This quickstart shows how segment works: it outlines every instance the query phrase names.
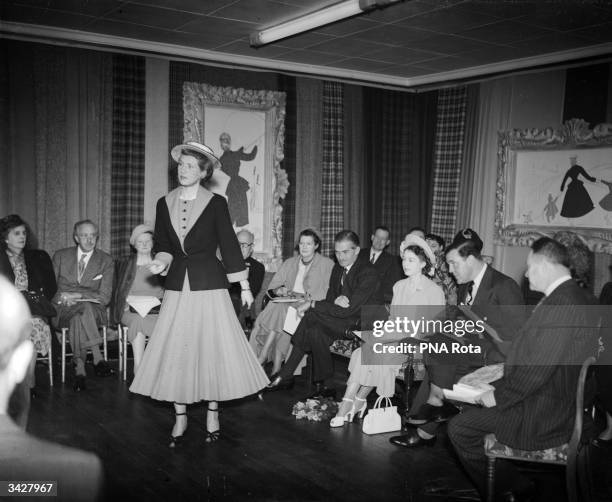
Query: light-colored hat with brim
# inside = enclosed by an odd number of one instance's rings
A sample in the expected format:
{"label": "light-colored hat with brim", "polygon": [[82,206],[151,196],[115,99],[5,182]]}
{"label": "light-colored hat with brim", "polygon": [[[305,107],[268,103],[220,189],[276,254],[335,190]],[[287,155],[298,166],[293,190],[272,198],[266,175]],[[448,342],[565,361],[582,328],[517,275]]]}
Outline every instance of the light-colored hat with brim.
{"label": "light-colored hat with brim", "polygon": [[131,246],[135,247],[135,244],[138,237],[144,233],[149,233],[153,234],[154,232],[153,228],[149,225],[145,224],[140,224],[134,228],[132,232],[130,237],[129,242]]}
{"label": "light-colored hat with brim", "polygon": [[206,156],[212,161],[215,168],[220,167],[222,162],[218,159],[215,155],[211,148],[203,144],[192,141],[190,141],[183,144],[179,144],[172,148],[171,153],[172,158],[177,162],[184,151],[191,151],[199,153]]}
{"label": "light-colored hat with brim", "polygon": [[400,256],[402,256],[405,249],[410,246],[417,246],[423,249],[431,264],[434,268],[436,265],[436,261],[435,254],[425,240],[416,235],[408,234],[400,244]]}

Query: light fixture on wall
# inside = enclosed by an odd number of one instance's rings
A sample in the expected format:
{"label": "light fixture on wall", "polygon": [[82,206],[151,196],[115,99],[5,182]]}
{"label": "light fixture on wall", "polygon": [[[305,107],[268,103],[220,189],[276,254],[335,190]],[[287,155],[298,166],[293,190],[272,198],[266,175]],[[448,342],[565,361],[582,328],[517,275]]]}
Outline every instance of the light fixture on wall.
{"label": "light fixture on wall", "polygon": [[259,31],[251,34],[250,39],[251,46],[260,46],[294,35],[310,30],[378,8],[384,7],[390,4],[399,2],[404,0],[346,0],[319,10]]}

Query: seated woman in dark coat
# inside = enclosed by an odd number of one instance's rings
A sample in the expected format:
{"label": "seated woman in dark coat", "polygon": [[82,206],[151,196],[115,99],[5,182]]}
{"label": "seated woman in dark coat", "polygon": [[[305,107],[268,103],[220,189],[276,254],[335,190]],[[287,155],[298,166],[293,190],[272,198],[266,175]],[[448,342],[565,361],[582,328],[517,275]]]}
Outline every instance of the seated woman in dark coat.
{"label": "seated woman in dark coat", "polygon": [[[40,293],[50,301],[57,289],[56,281],[50,256],[43,250],[28,249],[28,228],[25,222],[17,215],[13,214],[0,219],[0,275],[7,277],[19,291]],[[33,317],[30,338],[34,345],[36,352],[44,355],[48,353],[50,345],[50,336],[49,319],[42,316],[30,305]],[[36,359],[34,356],[26,380],[31,390],[35,385],[35,376],[34,371]]]}
{"label": "seated woman in dark coat", "polygon": [[132,256],[117,263],[116,268],[113,296],[111,303],[111,319],[114,324],[124,324],[127,328],[127,336],[132,346],[134,357],[134,373],[136,373],[144,353],[146,337],[150,336],[157,320],[160,305],[164,290],[160,281],[161,277],[150,272],[146,266],[152,261],[153,237],[153,229],[146,225],[139,225],[133,229],[129,242],[136,252]]}

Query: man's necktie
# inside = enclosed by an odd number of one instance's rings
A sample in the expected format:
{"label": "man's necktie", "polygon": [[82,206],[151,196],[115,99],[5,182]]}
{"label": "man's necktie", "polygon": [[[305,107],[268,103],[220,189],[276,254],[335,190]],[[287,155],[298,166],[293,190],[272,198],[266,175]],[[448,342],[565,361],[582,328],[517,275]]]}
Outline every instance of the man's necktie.
{"label": "man's necktie", "polygon": [[341,277],[341,286],[344,286],[345,279],[347,275],[348,271],[348,269],[347,268],[343,268],[343,271]]}
{"label": "man's necktie", "polygon": [[86,256],[87,255],[83,254],[78,264],[78,282],[80,282],[82,278],[86,266],[85,259]]}
{"label": "man's necktie", "polygon": [[375,262],[375,257],[376,257],[375,253],[372,253],[370,261],[371,264],[374,264]]}
{"label": "man's necktie", "polygon": [[467,288],[465,300],[465,305],[472,305],[473,301],[473,297],[472,294],[474,285],[474,281],[470,281],[467,285]]}

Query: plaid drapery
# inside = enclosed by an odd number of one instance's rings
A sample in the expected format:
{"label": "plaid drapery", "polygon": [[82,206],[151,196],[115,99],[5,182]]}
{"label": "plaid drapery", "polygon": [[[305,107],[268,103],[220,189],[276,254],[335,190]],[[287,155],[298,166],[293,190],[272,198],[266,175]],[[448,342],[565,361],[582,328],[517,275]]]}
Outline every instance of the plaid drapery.
{"label": "plaid drapery", "polygon": [[467,86],[462,86],[448,89],[444,89],[439,92],[437,111],[437,125],[434,156],[434,175],[431,220],[431,232],[441,236],[449,243],[456,230],[456,221],[458,205],[458,200],[464,145],[467,99]]}
{"label": "plaid drapery", "polygon": [[144,191],[145,110],[145,57],[122,55],[113,55],[113,119],[111,171],[111,253],[116,258],[127,255],[130,251],[129,240],[133,227],[141,223],[143,219]]}
{"label": "plaid drapery", "polygon": [[343,84],[335,82],[324,82],[323,91],[323,160],[322,167],[321,232],[322,246],[321,253],[326,256],[330,256],[333,252],[333,239],[335,234],[343,229],[343,192],[344,188],[343,161],[344,126],[343,105]]}

